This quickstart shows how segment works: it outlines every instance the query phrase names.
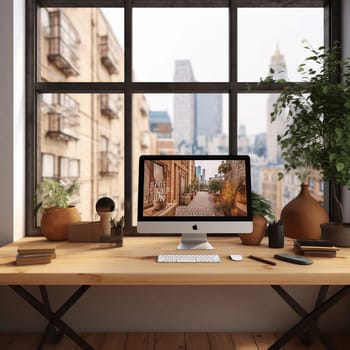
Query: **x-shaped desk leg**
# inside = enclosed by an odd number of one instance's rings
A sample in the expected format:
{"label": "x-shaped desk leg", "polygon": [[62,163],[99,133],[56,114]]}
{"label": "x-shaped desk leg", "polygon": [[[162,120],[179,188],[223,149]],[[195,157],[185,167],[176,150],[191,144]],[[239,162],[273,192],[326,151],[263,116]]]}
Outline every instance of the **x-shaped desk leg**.
{"label": "x-shaped desk leg", "polygon": [[[57,328],[69,337],[84,350],[94,350],[86,341],[61,319],[63,316],[89,288],[91,286],[81,286],[72,295],[56,312],[52,312],[47,292],[45,285],[40,287],[41,294],[43,301],[41,302],[37,299],[22,286],[14,285],[10,285],[10,287],[33,307],[43,316],[48,320],[48,324],[42,337],[38,347],[38,350],[43,348],[45,341],[55,328]],[[58,336],[56,340],[60,339],[59,333],[57,333]]]}
{"label": "x-shaped desk leg", "polygon": [[[269,350],[277,350],[287,343],[290,339],[304,330],[311,327],[317,331],[320,332],[315,323],[316,323],[320,316],[324,313],[350,292],[350,286],[346,286],[341,289],[332,296],[325,300],[326,294],[329,286],[321,286],[315,307],[312,312],[308,313],[280,286],[271,286],[302,318],[297,324],[288,331],[278,340],[274,344],[269,347]],[[330,343],[321,335],[321,339],[326,347],[329,349],[334,349]]]}

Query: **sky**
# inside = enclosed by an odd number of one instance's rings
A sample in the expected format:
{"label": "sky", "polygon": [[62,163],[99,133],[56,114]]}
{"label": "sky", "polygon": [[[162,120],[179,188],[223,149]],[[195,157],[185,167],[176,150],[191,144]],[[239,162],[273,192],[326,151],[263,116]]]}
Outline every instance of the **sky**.
{"label": "sky", "polygon": [[[134,35],[133,40],[133,65],[136,81],[173,81],[175,59],[187,59],[191,61],[196,81],[227,81],[228,73],[228,8],[186,8],[135,8],[133,12]],[[309,54],[303,47],[302,41],[307,40],[316,48],[322,45],[323,33],[323,9],[282,9],[243,8],[238,10],[238,81],[257,81],[268,74],[270,60],[277,47],[285,57],[289,80],[298,80],[297,67]],[[266,96],[257,93],[252,97],[245,94],[238,97],[238,108],[239,122],[246,125],[248,134],[257,134],[266,130],[267,109]],[[123,47],[123,11],[119,9],[107,9],[104,13],[114,31],[119,42]],[[158,96],[146,94],[151,110],[168,110],[172,119],[173,113],[173,95]],[[227,128],[227,99],[224,100],[224,129]]]}
{"label": "sky", "polygon": [[218,175],[218,168],[220,165],[222,161],[220,160],[200,160],[202,161],[196,160],[196,166],[201,166],[201,168],[202,172],[205,168],[205,179],[207,180],[211,177],[215,177],[215,175]]}

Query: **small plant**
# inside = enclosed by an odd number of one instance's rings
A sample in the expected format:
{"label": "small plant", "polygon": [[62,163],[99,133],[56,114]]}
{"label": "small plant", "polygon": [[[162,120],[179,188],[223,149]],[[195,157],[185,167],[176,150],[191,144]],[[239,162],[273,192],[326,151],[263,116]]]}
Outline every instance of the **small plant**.
{"label": "small plant", "polygon": [[208,184],[208,187],[211,192],[216,193],[221,190],[222,180],[216,179],[211,179]]}
{"label": "small plant", "polygon": [[271,202],[269,201],[261,195],[255,192],[252,192],[252,209],[253,215],[259,215],[264,216],[267,221],[269,222],[273,222],[275,218],[273,211]]}
{"label": "small plant", "polygon": [[44,211],[49,208],[56,207],[62,208],[66,208],[69,206],[71,197],[76,193],[79,187],[78,183],[74,181],[70,185],[62,181],[58,181],[51,179],[44,179],[37,185],[35,193],[34,202],[34,215],[36,215],[40,209]]}

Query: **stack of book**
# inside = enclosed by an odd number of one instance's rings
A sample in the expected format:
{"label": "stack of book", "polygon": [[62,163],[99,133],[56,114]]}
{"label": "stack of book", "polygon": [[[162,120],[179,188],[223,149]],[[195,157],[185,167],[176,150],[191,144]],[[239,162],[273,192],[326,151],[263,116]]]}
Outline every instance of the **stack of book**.
{"label": "stack of book", "polygon": [[18,248],[17,253],[16,260],[16,264],[19,265],[45,264],[51,263],[51,259],[56,258],[55,247],[49,246],[51,247],[34,247],[22,248]]}
{"label": "stack of book", "polygon": [[296,239],[294,242],[294,249],[298,254],[308,256],[319,256],[332,257],[336,257],[336,253],[340,248],[335,247],[331,241],[319,239]]}

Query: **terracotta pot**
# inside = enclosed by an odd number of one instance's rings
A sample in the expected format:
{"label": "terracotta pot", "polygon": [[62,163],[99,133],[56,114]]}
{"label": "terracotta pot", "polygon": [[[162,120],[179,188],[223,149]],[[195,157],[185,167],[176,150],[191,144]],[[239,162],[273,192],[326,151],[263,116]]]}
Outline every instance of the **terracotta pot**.
{"label": "terracotta pot", "polygon": [[261,242],[266,233],[267,221],[262,215],[253,215],[253,232],[249,234],[243,234],[239,235],[240,239],[243,244],[250,245],[259,245]]}
{"label": "terracotta pot", "polygon": [[282,210],[280,218],[284,226],[284,235],[293,238],[320,239],[321,235],[321,229],[320,225],[323,223],[329,222],[329,217],[327,212],[323,206],[312,197],[306,184],[301,184],[301,190],[298,196],[288,203]]}
{"label": "terracotta pot", "polygon": [[67,208],[61,208],[55,207],[46,209],[42,217],[41,222],[41,234],[49,240],[57,241],[68,240],[68,228],[70,224],[81,221],[80,214],[76,207],[72,206]]}

